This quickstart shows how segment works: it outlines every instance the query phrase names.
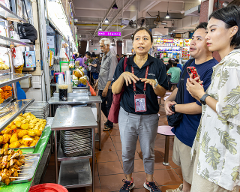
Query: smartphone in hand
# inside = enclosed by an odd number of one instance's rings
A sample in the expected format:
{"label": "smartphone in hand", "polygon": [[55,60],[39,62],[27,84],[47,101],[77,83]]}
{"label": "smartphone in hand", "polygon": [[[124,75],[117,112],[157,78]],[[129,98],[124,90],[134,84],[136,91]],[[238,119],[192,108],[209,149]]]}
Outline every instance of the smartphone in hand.
{"label": "smartphone in hand", "polygon": [[[191,66],[192,67],[187,67],[187,71],[190,77],[191,74],[193,74],[193,79],[195,79],[195,78],[200,76],[198,74],[196,68]],[[199,80],[196,82],[200,82],[200,77]]]}

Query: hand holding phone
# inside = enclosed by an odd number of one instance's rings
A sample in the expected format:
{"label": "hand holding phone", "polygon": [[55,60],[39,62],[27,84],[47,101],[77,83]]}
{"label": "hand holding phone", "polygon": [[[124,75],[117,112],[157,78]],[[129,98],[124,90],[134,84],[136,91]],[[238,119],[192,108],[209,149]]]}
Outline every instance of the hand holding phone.
{"label": "hand holding phone", "polygon": [[[193,79],[197,78],[198,77],[200,76],[198,74],[196,68],[191,66],[192,67],[187,67],[187,71],[190,77],[191,74],[193,74]],[[196,81],[200,83],[201,82],[200,79],[200,78]]]}

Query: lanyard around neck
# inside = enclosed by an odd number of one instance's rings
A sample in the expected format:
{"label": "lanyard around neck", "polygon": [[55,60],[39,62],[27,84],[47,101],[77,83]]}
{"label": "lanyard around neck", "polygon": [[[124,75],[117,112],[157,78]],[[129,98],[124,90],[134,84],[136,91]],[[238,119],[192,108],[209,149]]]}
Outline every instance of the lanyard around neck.
{"label": "lanyard around neck", "polygon": [[[147,79],[149,68],[149,66],[147,66],[145,74],[145,78]],[[134,82],[133,83],[133,90],[136,94],[136,86]],[[143,90],[145,94],[146,88],[146,81],[144,84],[144,89]],[[134,75],[134,69],[132,65],[131,69],[132,67],[132,72]]]}

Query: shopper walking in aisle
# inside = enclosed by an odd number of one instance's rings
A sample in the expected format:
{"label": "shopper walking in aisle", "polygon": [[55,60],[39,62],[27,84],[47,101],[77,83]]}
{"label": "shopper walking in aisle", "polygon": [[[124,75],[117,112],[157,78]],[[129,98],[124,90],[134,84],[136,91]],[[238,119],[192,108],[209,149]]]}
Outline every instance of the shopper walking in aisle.
{"label": "shopper walking in aisle", "polygon": [[81,53],[78,58],[77,57],[76,61],[79,61],[79,66],[81,66],[85,68],[86,69],[87,67],[88,66],[83,63],[83,55]]}
{"label": "shopper walking in aisle", "polygon": [[180,78],[181,69],[177,67],[177,63],[175,61],[173,64],[173,67],[170,68],[167,73],[169,75],[171,75],[171,77],[169,85],[169,89],[170,91],[173,83],[178,83]]}
{"label": "shopper walking in aisle", "polygon": [[[112,102],[112,88],[111,83],[113,79],[113,75],[117,65],[117,60],[116,55],[112,54],[110,50],[110,46],[111,42],[110,39],[106,38],[102,38],[99,43],[100,43],[100,47],[102,52],[104,53],[101,64],[98,82],[98,88],[99,90],[98,95],[101,97],[102,101],[101,105],[101,109],[106,117],[107,119]],[[107,131],[113,128],[113,124],[111,121],[107,120],[108,121],[104,123],[105,127],[104,126],[104,131]]]}
{"label": "shopper walking in aisle", "polygon": [[[197,130],[200,121],[201,115],[202,110],[201,103],[192,97],[187,91],[186,86],[187,79],[190,76],[186,73],[184,80],[183,86],[178,86],[166,100],[165,103],[165,108],[166,114],[170,116],[174,114],[175,112],[183,114],[182,118],[178,125],[171,130],[175,134],[172,159],[174,163],[181,167],[183,178],[183,185],[180,185],[178,189],[171,190],[167,190],[167,192],[181,192],[179,191],[189,192],[191,187],[193,170],[193,165],[194,161],[191,160],[191,149]],[[188,65],[195,67],[202,80],[204,80],[203,87],[205,91],[211,83],[212,67],[218,63],[212,56],[212,52],[208,51],[207,44],[205,39],[206,33],[207,23],[199,23],[193,35],[192,40],[190,44],[190,55],[195,59],[191,59],[184,65],[183,69],[182,76]],[[176,104],[175,99],[178,93],[182,98],[184,94],[184,104]]]}
{"label": "shopper walking in aisle", "polygon": [[[173,63],[173,62],[170,58],[168,61],[168,64],[164,66],[166,66],[166,71],[167,71],[172,67]],[[171,75],[169,74],[167,74],[168,86],[169,88],[171,84],[170,80],[171,78]],[[170,91],[170,88],[169,89]]]}
{"label": "shopper walking in aisle", "polygon": [[90,67],[91,65],[91,78],[92,76],[91,81],[91,82],[94,86],[96,82],[97,81],[100,69],[100,63],[94,52],[93,52],[91,56],[93,60],[92,63],[89,64]]}
{"label": "shopper walking in aisle", "polygon": [[90,63],[94,60],[91,58],[91,54],[92,53],[88,52],[86,54],[87,59],[85,63],[84,63],[87,67],[86,68],[87,72],[87,76],[88,76],[90,82],[91,74],[90,75],[91,71],[90,73],[91,70],[91,66],[89,66],[89,62]]}
{"label": "shopper walking in aisle", "polygon": [[182,66],[179,62],[179,59],[175,59],[176,64],[177,62],[177,68],[178,66],[181,70],[182,72]]}
{"label": "shopper walking in aisle", "polygon": [[121,59],[118,53],[116,56],[117,58],[118,63]]}
{"label": "shopper walking in aisle", "polygon": [[[191,77],[187,82],[187,89],[191,95],[203,104],[201,122],[192,148],[197,152],[192,154],[196,157],[194,165],[194,171],[191,192],[226,192],[235,191],[234,187],[238,188],[240,184],[239,174],[240,170],[240,113],[239,109],[240,103],[240,49],[240,7],[234,6],[230,6],[218,10],[212,13],[209,18],[208,27],[208,33],[206,36],[207,44],[210,51],[218,51],[222,60],[213,68],[212,81],[206,92],[199,83]],[[200,76],[200,77],[204,84],[204,79]]]}
{"label": "shopper walking in aisle", "polygon": [[144,182],[144,187],[152,192],[160,192],[160,191],[153,181],[154,163],[154,144],[157,133],[158,123],[158,114],[159,108],[157,96],[163,96],[168,88],[167,83],[166,69],[163,63],[158,59],[151,57],[148,53],[152,46],[153,40],[151,32],[147,29],[142,27],[136,30],[133,35],[133,46],[135,53],[137,54],[128,58],[126,68],[124,71],[124,58],[119,63],[114,74],[113,87],[113,94],[119,94],[124,86],[124,91],[121,98],[119,116],[119,127],[122,146],[122,156],[124,173],[126,174],[126,179],[123,186],[120,190],[120,192],[129,192],[134,186],[132,175],[134,168],[134,159],[136,147],[136,143],[138,138],[140,143],[143,157],[144,168],[146,173],[146,182]]}
{"label": "shopper walking in aisle", "polygon": [[88,53],[91,53],[87,51],[85,54],[85,56],[83,58],[83,63],[85,64],[88,58]]}

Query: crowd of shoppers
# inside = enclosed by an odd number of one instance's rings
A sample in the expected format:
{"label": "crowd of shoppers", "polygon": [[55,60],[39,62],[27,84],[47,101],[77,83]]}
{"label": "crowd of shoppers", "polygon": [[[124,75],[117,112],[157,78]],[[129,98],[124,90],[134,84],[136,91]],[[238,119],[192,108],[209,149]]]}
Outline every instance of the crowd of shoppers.
{"label": "crowd of shoppers", "polygon": [[[165,104],[165,110],[167,115],[172,115],[176,112],[184,114],[183,115],[179,125],[173,128],[172,131],[175,134],[172,159],[175,164],[181,167],[183,178],[183,185],[181,185],[175,191],[184,191],[189,192],[191,187],[193,171],[193,162],[191,158],[191,149],[199,124],[201,116],[202,108],[202,104],[190,95],[186,88],[186,82],[190,75],[186,74],[184,80],[184,85],[183,94],[179,94],[182,96],[184,95],[184,104],[178,104],[174,101],[178,92],[178,88],[175,89],[170,96],[166,99]],[[203,81],[203,87],[205,91],[211,83],[212,67],[219,63],[212,56],[212,52],[209,51],[207,45],[205,37],[206,35],[207,23],[200,23],[196,29],[192,37],[192,40],[190,46],[190,55],[195,59],[191,59],[184,65],[183,71],[185,71],[187,66],[191,66],[196,68],[198,73]],[[175,190],[168,190],[168,192],[174,191]]]}
{"label": "crowd of shoppers", "polygon": [[[239,107],[240,103],[240,63],[240,8],[236,6],[230,6],[213,12],[208,23],[200,23],[193,34],[190,46],[190,54],[192,58],[182,67],[177,58],[174,62],[171,58],[165,66],[163,60],[152,57],[148,53],[153,43],[152,33],[147,29],[142,27],[136,30],[132,36],[134,55],[127,59],[125,69],[124,64],[125,56],[114,55],[110,50],[110,41],[107,37],[100,40],[100,47],[103,54],[101,64],[94,53],[90,59],[88,52],[84,57],[79,59],[80,65],[82,60],[84,64],[91,67],[92,77],[98,80],[98,94],[102,100],[101,108],[107,118],[112,102],[113,94],[118,94],[124,89],[121,98],[118,120],[122,147],[122,156],[123,168],[126,178],[120,192],[130,192],[135,186],[132,176],[134,169],[134,159],[137,139],[140,143],[146,179],[143,186],[151,192],[160,192],[153,179],[154,169],[154,144],[157,133],[158,123],[158,96],[163,97],[165,93],[173,83],[183,82],[183,89],[177,87],[166,100],[164,106],[167,115],[171,116],[178,112],[182,114],[179,124],[171,130],[175,134],[172,159],[174,163],[181,167],[184,182],[176,189],[167,190],[167,192],[237,192],[240,181],[239,173],[240,169],[240,119]],[[188,66],[193,67],[197,70],[198,77],[193,80],[193,75],[185,74]],[[218,63],[212,56],[213,51],[218,51],[222,60]],[[113,128],[113,123],[109,120],[105,123],[104,130],[107,131]],[[184,103],[175,103],[176,96],[181,93]],[[170,84],[168,85],[168,74]]]}
{"label": "crowd of shoppers", "polygon": [[[183,184],[177,189],[167,190],[174,192],[178,192],[182,191],[187,192],[224,192],[237,191],[239,184],[240,159],[239,150],[240,146],[239,139],[240,115],[239,111],[240,99],[239,83],[240,75],[240,53],[239,49],[240,41],[240,8],[235,6],[219,9],[210,16],[209,23],[201,23],[196,29],[193,35],[190,47],[190,53],[192,58],[184,66],[182,70],[179,65],[178,74],[185,72],[187,66],[195,67],[199,76],[196,80],[193,76],[188,74],[183,78],[184,84],[184,103],[178,105],[175,101],[176,96],[179,92],[177,87],[165,102],[165,106],[166,114],[170,116],[176,113],[182,113],[183,115],[179,124],[171,130],[175,133],[173,152],[173,161],[181,167],[183,178]],[[136,140],[139,139],[143,156],[144,167],[146,174],[146,181],[143,186],[150,191],[160,191],[154,183],[152,178],[153,172],[154,156],[152,153],[156,134],[157,120],[155,108],[155,98],[162,95],[168,89],[166,71],[162,61],[151,57],[148,53],[151,46],[151,33],[146,29],[138,29],[133,36],[133,46],[136,54],[128,59],[125,72],[123,66],[124,60],[120,61],[115,71],[113,83],[113,93],[120,93],[124,86],[124,91],[121,100],[121,106],[119,116],[119,127],[122,146],[122,155],[124,171],[126,178],[120,192],[130,191],[134,186],[134,181],[132,177],[132,173],[134,168],[134,157],[136,146]],[[179,61],[175,61],[173,64],[169,61],[168,74],[172,75]],[[141,101],[146,102],[144,112],[139,112],[136,103]],[[222,59],[219,64],[212,56],[212,51],[218,51]],[[143,82],[146,82],[146,90],[144,95],[144,86]],[[159,67],[151,72],[152,66]],[[154,89],[157,83],[159,91]]]}
{"label": "crowd of shoppers", "polygon": [[[238,191],[239,182],[240,160],[240,144],[239,140],[240,134],[240,115],[239,111],[240,99],[239,97],[240,93],[240,46],[240,8],[236,6],[231,6],[214,11],[210,16],[206,38],[209,51],[218,51],[222,60],[214,67],[210,87],[205,91],[200,83],[192,77],[187,81],[187,89],[192,96],[203,104],[202,111],[202,117],[192,149],[196,152],[192,154],[195,158],[193,176],[191,191],[210,192],[215,191],[219,192]],[[203,83],[202,77],[200,76]]]}

